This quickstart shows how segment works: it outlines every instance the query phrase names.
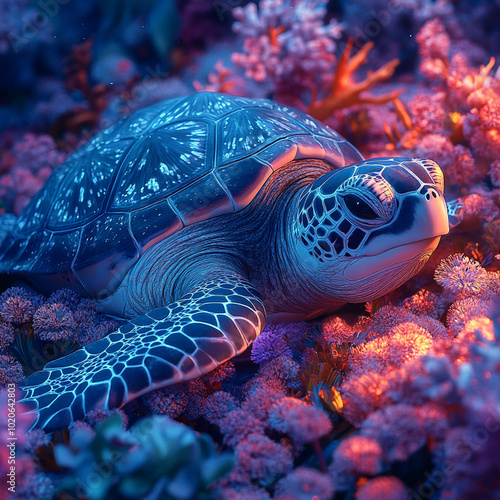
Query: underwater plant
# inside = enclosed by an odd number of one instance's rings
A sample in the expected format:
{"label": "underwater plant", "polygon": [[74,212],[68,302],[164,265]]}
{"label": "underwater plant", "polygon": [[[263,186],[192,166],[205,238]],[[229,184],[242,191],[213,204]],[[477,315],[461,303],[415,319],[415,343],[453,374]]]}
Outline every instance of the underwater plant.
{"label": "underwater plant", "polygon": [[142,419],[128,430],[124,430],[120,416],[116,415],[109,418],[96,427],[95,434],[83,428],[75,430],[72,434],[68,445],[55,445],[55,455],[58,465],[70,470],[71,474],[66,477],[63,489],[71,494],[84,494],[91,500],[99,500],[108,498],[123,499],[138,499],[148,495],[152,498],[159,498],[185,500],[207,498],[211,484],[230,471],[235,460],[230,453],[218,453],[210,437],[206,435],[199,435],[188,427],[165,416],[158,416]]}

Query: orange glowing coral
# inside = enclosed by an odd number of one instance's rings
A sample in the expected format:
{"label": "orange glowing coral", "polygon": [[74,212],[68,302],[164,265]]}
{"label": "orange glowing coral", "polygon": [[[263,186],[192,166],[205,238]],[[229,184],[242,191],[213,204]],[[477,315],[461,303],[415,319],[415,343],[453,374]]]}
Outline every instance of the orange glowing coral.
{"label": "orange glowing coral", "polygon": [[375,71],[369,72],[366,78],[356,83],[353,74],[367,59],[368,54],[374,46],[373,41],[366,44],[351,58],[353,39],[349,38],[346,47],[335,68],[331,82],[322,92],[315,86],[312,90],[312,97],[307,112],[319,120],[324,120],[330,116],[336,111],[358,104],[382,104],[390,102],[398,97],[401,91],[394,91],[388,94],[374,95],[365,92],[376,84],[387,80],[392,77],[396,67],[399,63],[399,59],[393,59]]}

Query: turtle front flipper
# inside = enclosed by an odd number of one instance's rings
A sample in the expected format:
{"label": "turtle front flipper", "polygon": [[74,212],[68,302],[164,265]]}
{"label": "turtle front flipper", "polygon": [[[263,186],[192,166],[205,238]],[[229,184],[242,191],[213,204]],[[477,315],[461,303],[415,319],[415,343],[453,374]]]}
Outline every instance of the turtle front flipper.
{"label": "turtle front flipper", "polygon": [[210,371],[231,358],[243,352],[260,333],[265,326],[265,309],[258,292],[247,281],[234,274],[209,278],[195,287],[178,301],[167,306],[156,309],[132,320],[108,336],[69,355],[49,363],[40,371],[27,378],[20,386],[24,394],[21,402],[27,405],[37,417],[33,427],[53,431],[83,417],[92,408],[119,408],[129,401],[152,390],[195,378]]}

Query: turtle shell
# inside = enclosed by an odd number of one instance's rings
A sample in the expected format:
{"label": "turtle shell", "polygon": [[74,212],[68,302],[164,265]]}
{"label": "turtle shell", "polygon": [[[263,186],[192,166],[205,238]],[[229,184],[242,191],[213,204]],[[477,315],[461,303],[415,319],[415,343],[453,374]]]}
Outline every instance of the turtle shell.
{"label": "turtle shell", "polygon": [[219,215],[241,210],[251,202],[270,176],[291,160],[308,158],[321,159],[336,168],[362,160],[361,154],[336,132],[302,112],[262,99],[253,99],[203,92],[184,97],[165,101],[139,111],[97,135],[56,169],[20,216],[12,238],[2,244],[0,251],[1,272],[50,277],[56,286],[78,286],[92,296],[104,297],[112,293],[145,250],[188,225]]}

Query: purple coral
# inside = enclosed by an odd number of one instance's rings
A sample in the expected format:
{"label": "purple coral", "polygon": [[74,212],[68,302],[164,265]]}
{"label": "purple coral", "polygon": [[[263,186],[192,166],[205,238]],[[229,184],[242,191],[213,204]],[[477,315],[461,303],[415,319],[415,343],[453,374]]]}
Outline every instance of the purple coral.
{"label": "purple coral", "polygon": [[253,343],[251,355],[251,359],[259,364],[276,359],[281,356],[286,356],[291,357],[292,353],[284,338],[284,328],[280,325],[268,325],[261,333]]}
{"label": "purple coral", "polygon": [[0,308],[0,315],[3,321],[15,324],[22,324],[31,321],[32,318],[35,311],[35,307],[30,300],[22,295],[5,298],[7,299],[2,302]]}
{"label": "purple coral", "polygon": [[39,307],[33,317],[33,327],[35,332],[43,340],[51,340],[70,339],[74,337],[76,326],[77,324],[71,311],[66,305],[57,303],[46,304]]}
{"label": "purple coral", "polygon": [[435,271],[435,276],[436,282],[445,288],[455,293],[463,293],[467,295],[486,291],[490,282],[488,278],[487,273],[481,265],[476,261],[460,253],[449,256],[440,262]]}
{"label": "purple coral", "polygon": [[371,438],[358,435],[353,435],[343,440],[335,450],[333,454],[333,459],[329,471],[334,480],[335,488],[339,490],[345,490],[352,486],[358,476],[374,476],[382,471],[383,465],[383,452],[381,447],[377,441]]}
{"label": "purple coral", "polygon": [[10,347],[14,341],[14,335],[15,329],[13,325],[4,321],[0,321],[0,352],[3,352]]}
{"label": "purple coral", "polygon": [[285,355],[270,361],[263,363],[259,369],[258,373],[258,377],[265,380],[278,382],[277,388],[279,384],[284,384],[286,387],[294,389],[300,389],[302,386],[299,377],[300,365],[289,357]]}
{"label": "purple coral", "polygon": [[291,397],[285,397],[275,402],[270,411],[269,416],[269,425],[274,429],[280,432],[287,434],[299,445],[301,445],[315,441],[328,434],[332,429],[332,424],[327,414],[322,410],[315,406],[310,405],[299,399]]}
{"label": "purple coral", "polygon": [[155,414],[164,414],[174,419],[180,416],[187,408],[189,401],[187,393],[180,388],[172,387],[174,388],[169,387],[153,391],[143,396],[143,399],[147,407]]}
{"label": "purple coral", "polygon": [[22,139],[15,144],[11,153],[4,157],[0,165],[0,169],[5,172],[0,181],[0,198],[17,216],[21,212],[35,194],[43,185],[54,169],[65,160],[66,155],[58,149],[53,138],[47,135],[36,135],[29,133],[24,135]]}
{"label": "purple coral", "polygon": [[265,486],[271,484],[278,477],[290,471],[293,465],[293,458],[289,447],[273,441],[265,435],[261,434],[252,433],[238,443],[235,448],[236,462],[235,473],[239,473],[250,480],[256,481]]}
{"label": "purple coral", "polygon": [[224,443],[230,446],[234,447],[251,434],[263,433],[265,427],[264,422],[247,411],[243,409],[236,409],[231,411],[221,418],[219,422],[220,430],[223,436]]}
{"label": "purple coral", "polygon": [[356,496],[356,500],[378,500],[382,499],[387,500],[408,500],[409,494],[407,489],[402,481],[396,477],[392,476],[382,476],[370,480],[363,484],[357,489]]}
{"label": "purple coral", "polygon": [[207,397],[203,410],[204,417],[211,423],[220,426],[223,418],[238,407],[236,400],[232,395],[224,391],[218,391]]}
{"label": "purple coral", "polygon": [[308,500],[314,499],[321,500],[329,500],[333,497],[334,489],[331,478],[328,475],[307,467],[298,467],[286,476],[278,481],[276,485],[274,499],[277,500]]}
{"label": "purple coral", "polygon": [[282,96],[316,88],[323,88],[328,81],[335,58],[334,52],[336,45],[334,40],[341,36],[341,27],[334,19],[325,25],[324,20],[327,2],[323,0],[262,0],[258,5],[251,3],[244,7],[238,7],[233,10],[233,14],[237,21],[233,26],[234,31],[243,38],[243,53],[233,53],[233,62],[244,69],[246,76],[260,82],[269,82],[278,96]]}
{"label": "purple coral", "polygon": [[4,388],[9,384],[16,384],[20,382],[24,377],[23,370],[21,364],[9,355],[0,354],[0,389]]}
{"label": "purple coral", "polygon": [[449,427],[446,414],[439,406],[429,404],[418,407],[402,403],[400,404],[392,405],[374,413],[365,420],[361,428],[362,435],[376,440],[384,451],[385,455],[390,462],[406,460],[409,456],[430,442],[442,439]]}

